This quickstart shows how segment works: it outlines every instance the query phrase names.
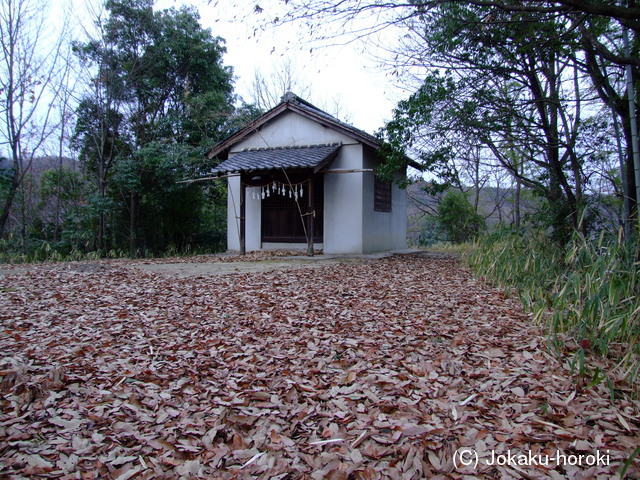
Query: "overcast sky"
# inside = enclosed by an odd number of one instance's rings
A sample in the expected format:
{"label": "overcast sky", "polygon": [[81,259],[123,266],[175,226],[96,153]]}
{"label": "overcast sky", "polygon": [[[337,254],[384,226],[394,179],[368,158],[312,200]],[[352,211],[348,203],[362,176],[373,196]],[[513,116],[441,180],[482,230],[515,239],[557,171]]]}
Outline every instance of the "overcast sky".
{"label": "overcast sky", "polygon": [[[290,60],[302,82],[309,87],[311,102],[334,113],[335,102],[339,105],[341,118],[359,128],[372,133],[383,126],[385,120],[390,119],[392,107],[404,95],[388,72],[384,72],[374,57],[382,53],[371,44],[365,45],[359,41],[344,44],[344,39],[337,41],[313,42],[306,27],[299,23],[280,26],[255,33],[255,29],[280,13],[282,0],[241,1],[231,0],[206,1],[160,0],[155,4],[158,9],[187,4],[199,7],[202,25],[211,29],[213,34],[225,38],[228,52],[224,60],[225,64],[232,66],[237,77],[236,91],[248,101],[255,69],[267,76],[286,59]],[[259,2],[262,13],[255,13],[255,6]]]}

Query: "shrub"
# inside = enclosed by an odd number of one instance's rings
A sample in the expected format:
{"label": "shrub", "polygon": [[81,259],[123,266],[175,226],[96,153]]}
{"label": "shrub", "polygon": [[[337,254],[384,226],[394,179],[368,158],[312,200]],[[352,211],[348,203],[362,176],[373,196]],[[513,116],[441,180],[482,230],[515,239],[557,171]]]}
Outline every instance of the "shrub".
{"label": "shrub", "polygon": [[438,208],[438,221],[442,229],[453,243],[459,244],[468,241],[474,237],[485,228],[484,219],[474,211],[473,207],[468,200],[466,195],[461,192],[450,190],[443,198]]}

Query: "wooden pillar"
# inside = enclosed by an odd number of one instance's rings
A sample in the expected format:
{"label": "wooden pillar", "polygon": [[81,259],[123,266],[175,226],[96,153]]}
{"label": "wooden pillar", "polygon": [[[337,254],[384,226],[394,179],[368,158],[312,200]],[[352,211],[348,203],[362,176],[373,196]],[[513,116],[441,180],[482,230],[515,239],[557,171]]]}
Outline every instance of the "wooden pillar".
{"label": "wooden pillar", "polygon": [[314,218],[315,214],[314,209],[314,200],[313,181],[313,177],[309,177],[309,184],[307,190],[308,197],[307,228],[308,240],[307,253],[308,256],[314,256]]}
{"label": "wooden pillar", "polygon": [[243,255],[246,253],[246,186],[243,180],[243,176],[241,174],[240,179],[240,254]]}

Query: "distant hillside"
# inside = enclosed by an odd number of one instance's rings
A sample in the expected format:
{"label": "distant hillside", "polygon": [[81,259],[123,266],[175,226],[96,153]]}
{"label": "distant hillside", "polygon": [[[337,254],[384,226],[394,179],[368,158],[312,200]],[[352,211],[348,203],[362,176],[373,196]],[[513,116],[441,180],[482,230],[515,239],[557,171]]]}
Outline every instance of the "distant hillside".
{"label": "distant hillside", "polygon": [[[409,244],[432,243],[438,239],[435,217],[442,195],[434,196],[426,193],[425,188],[429,185],[422,181],[411,184],[407,189],[408,204],[407,208],[408,228],[408,240]],[[509,225],[515,222],[515,189],[509,188],[485,187],[480,190],[478,200],[478,213],[484,217],[489,229],[502,222]],[[537,201],[532,195],[530,191],[522,190],[521,195],[521,216],[533,211]],[[467,189],[470,203],[475,204],[475,193],[472,188]]]}
{"label": "distant hillside", "polygon": [[[56,169],[59,167],[60,161],[59,157],[51,156],[44,156],[40,157],[34,157],[28,172],[38,177],[46,170]],[[63,157],[62,160],[63,167],[73,170],[79,170],[80,166],[78,162],[73,158]],[[13,164],[8,158],[0,157],[0,170],[10,170],[13,168]]]}

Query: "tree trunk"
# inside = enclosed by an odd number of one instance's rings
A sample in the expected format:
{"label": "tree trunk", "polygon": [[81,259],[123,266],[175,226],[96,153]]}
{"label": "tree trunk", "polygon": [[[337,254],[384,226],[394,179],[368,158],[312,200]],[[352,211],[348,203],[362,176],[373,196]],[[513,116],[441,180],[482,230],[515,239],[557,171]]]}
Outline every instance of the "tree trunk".
{"label": "tree trunk", "polygon": [[[540,125],[545,137],[545,158],[549,175],[549,182],[548,199],[551,210],[551,220],[554,238],[561,243],[567,242],[567,226],[577,227],[578,222],[577,205],[574,193],[562,169],[560,150],[559,119],[559,110],[562,104],[559,97],[558,87],[560,76],[557,71],[555,57],[539,66],[535,58],[530,57],[527,75],[531,83],[531,89],[541,121]],[[538,77],[539,70],[544,76],[550,91],[547,94]],[[569,226],[566,220],[570,221]]]}
{"label": "tree trunk", "polygon": [[100,250],[105,249],[106,227],[106,216],[103,210],[104,206],[104,202],[106,195],[106,183],[101,171],[100,178],[98,179],[99,185],[99,196],[101,203],[100,208],[100,212],[98,220],[98,228],[97,249]]}
{"label": "tree trunk", "polygon": [[20,230],[22,245],[22,252],[26,255],[28,251],[27,224],[27,201],[29,197],[25,183],[23,178],[20,188],[21,194],[21,198],[19,202],[20,210]]}
{"label": "tree trunk", "polygon": [[475,214],[478,214],[479,203],[480,197],[480,153],[478,148],[477,156],[474,160],[474,206],[473,204]]}
{"label": "tree trunk", "polygon": [[16,168],[13,175],[12,180],[9,191],[6,198],[0,217],[0,237],[4,237],[5,231],[15,198],[17,192],[20,185],[20,175]]}
{"label": "tree trunk", "polygon": [[59,239],[60,222],[61,212],[61,182],[63,171],[62,146],[59,151],[58,177],[56,187],[56,199],[54,215],[54,226],[53,239],[54,243],[57,243]]}
{"label": "tree trunk", "polygon": [[130,232],[129,243],[130,257],[134,259],[137,255],[137,232],[138,196],[137,192],[132,192],[130,199]]}
{"label": "tree trunk", "polygon": [[600,98],[617,114],[621,122],[626,145],[626,153],[624,169],[626,176],[626,187],[629,217],[627,220],[631,225],[638,218],[636,192],[635,172],[633,160],[632,139],[632,135],[630,126],[631,120],[629,109],[629,102],[624,101],[612,85],[605,68],[600,66],[594,45],[592,44],[584,26],[580,28],[583,34],[581,38],[583,50],[585,54],[585,62],[586,70],[590,77]]}
{"label": "tree trunk", "polygon": [[521,227],[521,212],[520,208],[521,198],[521,183],[516,178],[516,186],[514,200],[514,220],[515,228],[518,229]]}

